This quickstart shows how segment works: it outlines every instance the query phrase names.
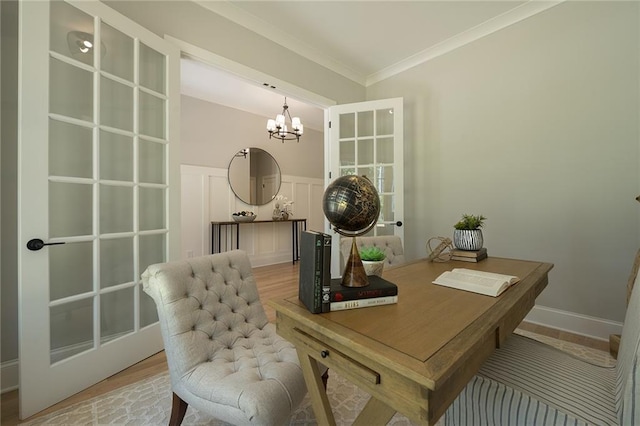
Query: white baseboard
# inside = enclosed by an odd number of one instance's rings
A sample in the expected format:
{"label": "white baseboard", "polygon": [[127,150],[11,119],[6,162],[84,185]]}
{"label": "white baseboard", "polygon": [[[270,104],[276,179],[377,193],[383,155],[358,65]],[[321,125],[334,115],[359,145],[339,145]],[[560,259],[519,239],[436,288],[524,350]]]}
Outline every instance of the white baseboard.
{"label": "white baseboard", "polygon": [[292,254],[289,252],[282,253],[275,253],[249,254],[250,261],[252,267],[257,267],[283,263],[292,262]]}
{"label": "white baseboard", "polygon": [[17,389],[19,384],[19,364],[18,359],[7,361],[0,364],[0,381],[1,393],[3,393]]}
{"label": "white baseboard", "polygon": [[580,335],[604,341],[608,341],[611,334],[621,334],[622,330],[622,323],[560,310],[552,308],[536,305],[525,318],[524,321],[535,324]]}

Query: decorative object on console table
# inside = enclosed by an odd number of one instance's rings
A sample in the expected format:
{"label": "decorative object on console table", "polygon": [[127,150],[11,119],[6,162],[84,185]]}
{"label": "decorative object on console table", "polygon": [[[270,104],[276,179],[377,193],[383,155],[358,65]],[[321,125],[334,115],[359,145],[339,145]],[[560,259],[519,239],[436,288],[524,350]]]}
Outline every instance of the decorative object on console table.
{"label": "decorative object on console table", "polygon": [[281,195],[275,196],[275,203],[273,212],[272,216],[273,220],[288,220],[291,215],[292,217],[292,207],[293,201],[288,201],[288,197]]}
{"label": "decorative object on console table", "polygon": [[451,251],[451,260],[463,261],[466,262],[478,262],[487,258],[488,256],[487,249],[483,247],[479,250],[459,250],[455,249]]}
{"label": "decorative object on console table", "polygon": [[[311,313],[320,313],[329,311],[329,292],[322,287],[327,287],[330,291],[330,262],[331,238],[329,235],[314,231],[303,231],[301,238],[301,253],[299,275],[299,298]],[[327,295],[326,299],[323,304],[323,294]],[[328,254],[325,260],[325,253],[326,249]],[[325,283],[325,275],[327,278],[327,283]]]}
{"label": "decorative object on console table", "polygon": [[257,217],[253,212],[247,211],[240,211],[242,212],[237,212],[232,214],[232,217],[234,221],[239,222],[253,222],[256,218]]}
{"label": "decorative object on console table", "polygon": [[481,228],[484,223],[485,217],[481,215],[473,215],[463,214],[462,219],[455,224],[454,227],[453,241],[456,248],[462,250],[480,250],[483,246],[483,236]]}
{"label": "decorative object on console table", "polygon": [[362,261],[365,272],[367,276],[376,275],[381,278],[384,267],[384,261],[386,256],[384,252],[379,248],[374,246],[372,247],[361,247],[359,251],[360,257]]}
{"label": "decorative object on console table", "polygon": [[347,175],[336,178],[326,189],[323,196],[323,211],[326,217],[333,227],[334,231],[345,237],[352,237],[352,245],[351,252],[342,276],[342,285],[349,287],[363,287],[368,285],[368,280],[356,244],[356,237],[367,233],[376,225],[380,212],[380,200],[377,190],[368,178],[354,175]]}

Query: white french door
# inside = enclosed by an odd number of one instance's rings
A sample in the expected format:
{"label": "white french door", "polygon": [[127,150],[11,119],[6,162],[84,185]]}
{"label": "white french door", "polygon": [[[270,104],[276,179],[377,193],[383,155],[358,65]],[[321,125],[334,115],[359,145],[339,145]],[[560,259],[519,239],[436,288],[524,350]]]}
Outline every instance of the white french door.
{"label": "white french door", "polygon": [[163,349],[154,302],[142,291],[140,275],[149,264],[178,258],[180,196],[178,143],[179,127],[179,50],[98,1],[23,1],[19,5],[19,178],[18,185],[20,418],[25,418]]}
{"label": "white french door", "polygon": [[[403,169],[403,98],[393,98],[350,104],[339,105],[329,108],[330,125],[329,130],[329,165],[330,177],[327,186],[336,177],[355,174],[367,176],[374,184],[380,196],[381,209],[377,224],[366,236],[389,235],[397,235],[404,241],[403,217],[404,213]],[[333,238],[332,246],[332,276],[337,276],[341,274],[340,236],[332,231]]]}

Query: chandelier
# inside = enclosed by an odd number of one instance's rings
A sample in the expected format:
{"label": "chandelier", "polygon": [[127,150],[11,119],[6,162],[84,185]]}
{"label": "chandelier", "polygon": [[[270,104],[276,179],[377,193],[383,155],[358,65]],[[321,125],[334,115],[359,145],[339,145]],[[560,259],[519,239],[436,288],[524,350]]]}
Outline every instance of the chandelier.
{"label": "chandelier", "polygon": [[[300,137],[303,133],[303,125],[298,117],[291,117],[285,97],[282,113],[277,115],[275,120],[269,119],[267,123],[267,129],[270,138],[274,137],[280,139],[283,144],[285,140],[291,140],[295,139],[299,142]],[[290,127],[287,126],[286,121],[287,116],[290,123]]]}

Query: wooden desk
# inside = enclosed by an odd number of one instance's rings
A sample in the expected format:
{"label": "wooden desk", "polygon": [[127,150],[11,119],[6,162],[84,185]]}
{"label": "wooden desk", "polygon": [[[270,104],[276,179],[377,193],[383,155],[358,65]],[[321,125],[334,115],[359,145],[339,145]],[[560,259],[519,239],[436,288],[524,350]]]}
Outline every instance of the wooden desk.
{"label": "wooden desk", "polygon": [[239,250],[240,232],[240,225],[271,223],[291,223],[292,231],[292,263],[295,263],[300,257],[299,249],[300,239],[300,233],[306,229],[306,218],[301,219],[275,220],[255,220],[251,222],[221,221],[223,222],[211,222],[211,254],[222,252],[223,230],[224,228],[224,251],[228,250],[230,246],[233,247],[234,234],[228,231],[235,227],[235,248]]}
{"label": "wooden desk", "polygon": [[[397,410],[415,422],[434,424],[494,350],[516,327],[534,305],[535,299],[547,285],[552,264],[499,258],[489,258],[477,264],[462,262],[430,263],[420,260],[389,269],[382,275],[399,286],[399,300],[397,304],[312,315],[296,297],[269,303],[276,309],[278,333],[296,346],[318,424],[336,425],[319,373],[318,361],[354,383],[372,396],[354,424],[386,424]],[[430,282],[440,274],[455,267],[462,267],[520,276],[521,281],[496,298],[435,285]]]}

